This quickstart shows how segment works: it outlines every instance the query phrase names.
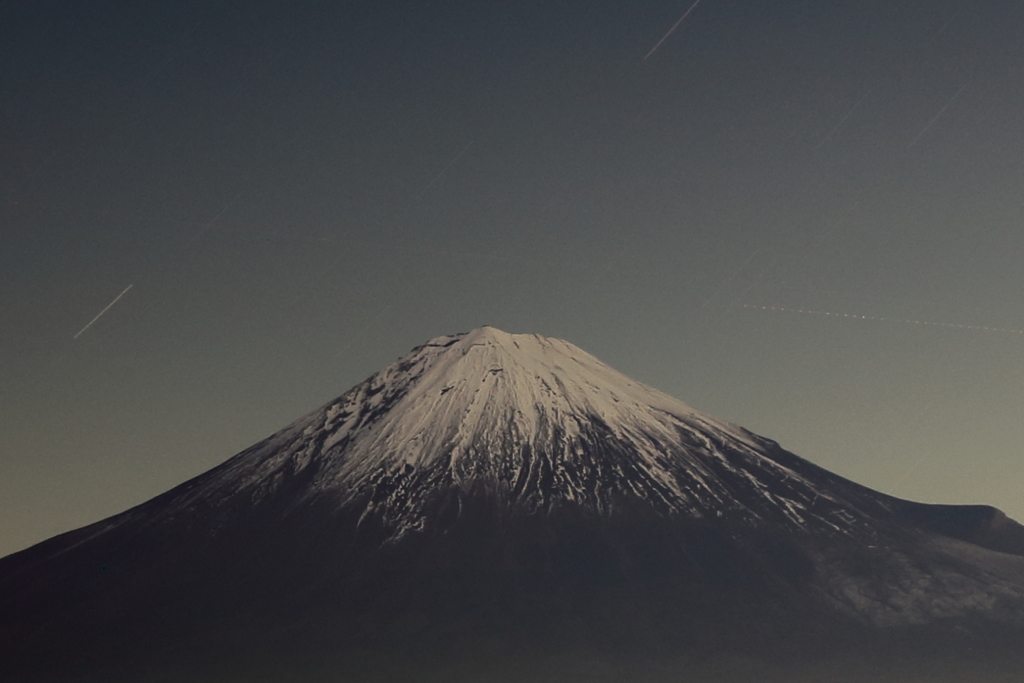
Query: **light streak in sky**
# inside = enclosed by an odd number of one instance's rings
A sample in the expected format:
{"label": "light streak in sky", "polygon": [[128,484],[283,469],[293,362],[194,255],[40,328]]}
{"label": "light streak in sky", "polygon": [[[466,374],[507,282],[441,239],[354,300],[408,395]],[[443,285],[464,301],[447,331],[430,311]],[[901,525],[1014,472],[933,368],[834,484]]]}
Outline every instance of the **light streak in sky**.
{"label": "light streak in sky", "polygon": [[700,308],[704,308],[737,276],[741,273],[757,255],[762,250],[758,248],[744,261],[742,265],[725,280],[722,283],[700,307]]}
{"label": "light streak in sky", "polygon": [[660,46],[678,27],[695,8],[699,4],[700,0],[696,0],[693,4],[682,16],[644,57],[643,60],[646,61]]}
{"label": "light streak in sky", "polygon": [[930,128],[942,115],[946,110],[956,99],[967,85],[965,83],[953,96],[928,123],[920,132],[908,146],[908,148],[913,146]]}
{"label": "light streak in sky", "polygon": [[931,453],[925,452],[907,471],[902,477],[901,477],[884,492],[888,495],[895,495],[895,492],[905,480],[907,480],[928,457]]}
{"label": "light streak in sky", "polygon": [[902,323],[945,328],[994,332],[1004,332],[1024,335],[1024,330],[955,323],[942,323],[915,319],[895,318],[834,312],[776,306],[765,306],[745,304],[741,304],[740,307],[749,309],[809,315],[825,316],[839,319],[860,320],[867,320]]}
{"label": "light streak in sky", "polygon": [[211,220],[204,224],[200,231],[197,232],[188,242],[185,246],[189,247],[201,238],[227,211],[246,191],[246,189],[242,189],[236,196],[229,200],[215,216]]}
{"label": "light streak in sky", "polygon": [[816,150],[820,148],[836,133],[870,93],[870,88],[853,106],[842,118],[838,123],[819,143],[816,147]]}
{"label": "light streak in sky", "polygon": [[76,339],[90,327],[106,312],[132,288],[134,284],[131,284],[126,288],[84,327],[76,334],[74,335],[73,339]]}
{"label": "light streak in sky", "polygon": [[421,191],[417,196],[417,199],[420,199],[458,160],[474,143],[474,141],[470,141],[454,159],[446,165],[442,171],[435,176]]}

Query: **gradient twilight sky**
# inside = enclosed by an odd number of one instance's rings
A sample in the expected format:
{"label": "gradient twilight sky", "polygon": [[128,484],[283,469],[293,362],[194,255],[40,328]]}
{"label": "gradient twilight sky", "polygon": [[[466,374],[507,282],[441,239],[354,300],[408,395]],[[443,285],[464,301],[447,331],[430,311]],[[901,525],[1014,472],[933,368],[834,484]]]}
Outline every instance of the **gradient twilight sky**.
{"label": "gradient twilight sky", "polygon": [[[238,1],[152,2],[0,2],[0,520],[0,555],[118,512],[198,474],[324,403],[431,337],[488,325],[567,339],[621,371],[716,416],[738,423],[839,474],[895,495],[929,502],[989,503],[1024,521],[1024,20],[1020,0],[704,0],[650,53],[693,2]],[[78,333],[131,284],[131,288],[85,332]]]}

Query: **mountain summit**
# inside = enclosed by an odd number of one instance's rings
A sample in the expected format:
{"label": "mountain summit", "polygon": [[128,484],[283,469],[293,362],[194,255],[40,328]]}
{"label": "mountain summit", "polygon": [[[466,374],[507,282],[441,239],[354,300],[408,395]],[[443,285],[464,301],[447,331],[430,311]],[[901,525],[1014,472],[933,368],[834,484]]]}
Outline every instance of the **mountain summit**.
{"label": "mountain summit", "polygon": [[[449,679],[497,676],[511,667],[521,681],[541,677],[537,662],[553,660],[593,673],[594,663],[685,662],[692,675],[696,659],[737,656],[846,658],[896,642],[915,651],[985,653],[986,666],[1017,649],[1004,644],[1024,636],[1024,529],[991,507],[924,505],[886,496],[822,470],[771,441],[705,414],[617,372],[567,341],[486,328],[432,339],[331,402],[210,471],[134,509],[0,559],[0,673],[14,680],[139,680],[168,672],[200,679],[211,671],[228,672],[216,680],[278,680],[330,670],[338,681],[410,676],[398,661]],[[979,673],[978,655],[963,654],[961,672]]]}
{"label": "mountain summit", "polygon": [[[271,495],[290,495],[293,499],[324,498],[341,507],[355,505],[380,518],[396,537],[429,524],[428,503],[441,492],[465,495],[487,492],[495,501],[524,512],[544,512],[566,505],[611,516],[624,507],[642,505],[653,511],[696,519],[730,517],[751,524],[784,524],[849,532],[864,515],[856,490],[795,458],[782,463],[767,454],[778,450],[773,442],[701,413],[678,400],[628,378],[568,342],[532,335],[514,335],[487,326],[465,334],[435,338],[330,404],[235,458],[192,491],[192,498],[216,500],[242,495],[258,500]],[[304,489],[278,493],[277,489],[298,477]]]}

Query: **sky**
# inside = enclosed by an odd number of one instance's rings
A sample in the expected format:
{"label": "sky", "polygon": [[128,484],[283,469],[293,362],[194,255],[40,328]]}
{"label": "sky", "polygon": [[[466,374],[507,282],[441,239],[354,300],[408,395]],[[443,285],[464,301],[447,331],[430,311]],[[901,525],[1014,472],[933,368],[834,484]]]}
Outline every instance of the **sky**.
{"label": "sky", "polygon": [[205,471],[333,398],[429,338],[485,326],[568,339],[617,369],[717,417],[737,423],[838,474],[893,495],[927,502],[992,504],[1024,522],[1024,166],[1024,4],[1011,0],[868,0],[838,3],[802,0],[450,2],[256,0],[162,3],[0,1],[0,520],[0,556],[127,509]]}

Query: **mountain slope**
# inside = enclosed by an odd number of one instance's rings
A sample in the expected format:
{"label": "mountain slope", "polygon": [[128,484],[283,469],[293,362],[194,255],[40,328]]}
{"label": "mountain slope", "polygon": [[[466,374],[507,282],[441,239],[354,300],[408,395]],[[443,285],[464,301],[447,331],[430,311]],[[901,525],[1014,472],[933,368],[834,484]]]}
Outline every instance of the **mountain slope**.
{"label": "mountain slope", "polygon": [[384,658],[424,648],[466,654],[480,638],[553,655],[585,646],[607,649],[653,648],[664,655],[736,649],[773,653],[808,649],[819,653],[884,636],[975,648],[1024,634],[1024,529],[992,508],[923,505],[891,498],[833,475],[764,439],[627,378],[566,341],[482,329],[432,340],[321,408],[195,479],[131,510],[0,560],[0,654],[13,675],[58,677],[129,675],[132,665],[150,673],[197,656],[193,673],[213,661],[250,662],[253,643],[285,659],[310,648],[304,661],[325,661],[338,653],[370,651]]}

